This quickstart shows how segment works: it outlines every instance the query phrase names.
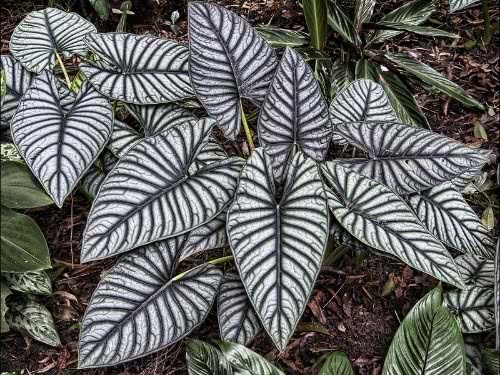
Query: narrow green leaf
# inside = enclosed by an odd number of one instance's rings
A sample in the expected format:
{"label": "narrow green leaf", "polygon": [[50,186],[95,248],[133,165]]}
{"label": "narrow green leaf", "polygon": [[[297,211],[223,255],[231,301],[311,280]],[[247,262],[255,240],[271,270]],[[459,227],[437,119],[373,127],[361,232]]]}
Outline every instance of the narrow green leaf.
{"label": "narrow green leaf", "polygon": [[302,0],[304,15],[308,31],[310,35],[311,41],[311,46],[319,50],[322,50],[325,42],[325,38],[327,29],[327,13],[326,0]]}
{"label": "narrow green leaf", "polygon": [[436,28],[424,26],[401,23],[396,22],[380,21],[377,25],[391,29],[396,30],[405,31],[421,35],[436,37],[461,38],[456,34],[444,31]]}
{"label": "narrow green leaf", "polygon": [[337,32],[340,36],[350,43],[356,45],[359,43],[359,37],[357,33],[351,20],[344,12],[341,7],[336,0],[327,0],[327,22],[333,30]]}
{"label": "narrow green leaf", "polygon": [[331,94],[331,80],[333,68],[333,64],[330,58],[317,60],[316,59],[314,67],[314,73],[315,77],[318,81],[323,95],[328,104],[332,99]]}
{"label": "narrow green leaf", "polygon": [[2,205],[0,208],[1,230],[0,253],[1,272],[23,272],[41,270],[50,268],[49,251],[45,240],[42,233],[34,221],[27,216],[17,213],[9,208]]}
{"label": "narrow green leaf", "polygon": [[29,168],[25,165],[15,161],[3,161],[0,167],[0,178],[1,204],[10,208],[26,208],[46,206],[53,204],[52,200],[39,185],[33,177]]}
{"label": "narrow green leaf", "polygon": [[29,293],[47,295],[52,295],[52,288],[51,281],[48,275],[45,271],[30,271],[32,272],[18,273],[2,273],[2,277],[6,283],[13,290],[24,293]]}
{"label": "narrow green leaf", "polygon": [[231,366],[222,353],[218,348],[205,342],[194,339],[188,339],[186,342],[186,358],[188,371],[189,375],[229,375],[233,374]]}
{"label": "narrow green leaf", "polygon": [[459,101],[467,106],[474,107],[484,110],[484,106],[468,94],[459,86],[455,83],[449,80],[429,66],[418,61],[404,54],[398,53],[386,53],[385,56],[391,61],[409,73],[417,77],[425,83],[438,90]]}
{"label": "narrow green leaf", "polygon": [[498,352],[492,349],[486,348],[481,350],[483,365],[483,371],[484,375],[498,375],[500,372],[500,357]]}
{"label": "narrow green leaf", "polygon": [[255,28],[258,33],[262,36],[271,47],[276,48],[281,48],[290,47],[294,48],[298,47],[307,46],[309,43],[309,35],[303,32],[279,28],[267,25],[263,25]]}
{"label": "narrow green leaf", "polygon": [[395,334],[384,363],[383,375],[420,374],[429,374],[464,375],[466,366],[464,343],[458,324],[453,316],[443,303],[443,297],[442,288],[439,286],[431,291],[417,303],[405,318]]}
{"label": "narrow green leaf", "polygon": [[347,357],[345,353],[341,352],[332,352],[327,358],[318,375],[354,375],[353,369],[348,357]]}
{"label": "narrow green leaf", "polygon": [[10,288],[3,282],[0,282],[0,333],[8,332],[9,331],[9,327],[5,319],[5,315],[8,309],[8,307],[6,303],[6,298],[13,293],[11,292]]}
{"label": "narrow green leaf", "polygon": [[332,99],[340,92],[347,88],[354,79],[354,68],[352,62],[344,62],[337,60],[333,65],[331,71],[331,85],[330,90]]}
{"label": "narrow green leaf", "polygon": [[357,61],[355,71],[355,75],[356,79],[368,79],[373,81],[379,84],[380,80],[381,70],[379,65],[368,60],[363,58],[362,58]]}
{"label": "narrow green leaf", "polygon": [[355,29],[358,31],[361,29],[361,25],[369,21],[373,13],[373,10],[377,0],[356,0],[354,13],[355,17],[354,22]]}
{"label": "narrow green leaf", "polygon": [[[381,22],[403,23],[407,25],[419,25],[427,21],[432,14],[436,9],[436,4],[435,0],[414,0],[394,10],[383,17],[380,21]],[[368,43],[381,42],[400,34],[401,31],[382,30],[375,33]]]}

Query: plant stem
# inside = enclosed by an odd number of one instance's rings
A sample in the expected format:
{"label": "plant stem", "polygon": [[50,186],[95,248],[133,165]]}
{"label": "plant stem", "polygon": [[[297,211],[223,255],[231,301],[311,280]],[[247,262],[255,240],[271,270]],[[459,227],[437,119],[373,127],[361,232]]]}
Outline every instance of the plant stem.
{"label": "plant stem", "polygon": [[488,0],[482,0],[482,9],[484,25],[483,40],[484,44],[487,45],[491,42],[491,28],[489,15],[488,6]]}
{"label": "plant stem", "polygon": [[188,270],[177,275],[172,279],[172,282],[177,281],[183,278],[186,274],[194,269],[204,266],[208,264],[214,265],[223,263],[228,262],[233,260],[233,255],[228,255],[230,256],[226,256],[214,259]]}
{"label": "plant stem", "polygon": [[254,150],[255,148],[252,137],[251,131],[248,125],[242,104],[240,100],[240,107],[241,115],[243,126],[245,133],[247,142],[249,149],[250,152]]}
{"label": "plant stem", "polygon": [[63,62],[60,56],[57,51],[58,50],[54,50],[56,57],[57,60],[63,72],[68,88],[71,89],[71,81],[69,77]]}

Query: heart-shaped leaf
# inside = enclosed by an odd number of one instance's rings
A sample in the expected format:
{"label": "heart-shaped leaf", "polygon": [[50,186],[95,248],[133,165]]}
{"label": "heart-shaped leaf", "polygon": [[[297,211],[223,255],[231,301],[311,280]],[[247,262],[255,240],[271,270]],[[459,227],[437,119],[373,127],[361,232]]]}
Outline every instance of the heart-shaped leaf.
{"label": "heart-shaped leaf", "polygon": [[243,161],[238,156],[210,164],[194,173],[189,173],[188,169],[200,151],[207,143],[214,121],[207,119],[201,119],[196,124],[184,123],[156,136],[148,138],[136,144],[122,157],[103,183],[91,209],[83,238],[81,257],[83,262],[108,257],[159,240],[177,235],[191,230],[207,222],[220,213],[232,198]]}
{"label": "heart-shaped leaf", "polygon": [[63,97],[59,92],[56,79],[52,74],[45,72],[35,78],[31,86],[25,93],[20,102],[19,107],[11,123],[13,138],[23,158],[49,195],[60,208],[65,199],[72,191],[84,173],[92,164],[104,147],[112,131],[113,115],[110,102],[85,82],[75,98],[69,96]]}
{"label": "heart-shaped leaf", "polygon": [[47,295],[52,295],[52,288],[51,281],[48,275],[45,271],[30,271],[32,272],[18,273],[8,273],[2,272],[1,276],[2,278],[12,290],[24,293],[29,293]]}
{"label": "heart-shaped leaf", "polygon": [[219,293],[217,302],[218,318],[220,333],[222,339],[226,341],[230,341],[245,345],[253,339],[258,334],[262,327],[258,317],[249,299],[246,291],[236,270],[228,270],[225,274]]}
{"label": "heart-shaped leaf", "polygon": [[80,185],[85,194],[87,194],[92,200],[96,196],[100,187],[106,176],[114,167],[116,165],[117,159],[111,152],[103,152],[98,160],[85,174],[80,181]]}
{"label": "heart-shaped leaf", "polygon": [[222,273],[217,267],[210,265],[202,266],[191,270],[179,278],[174,277],[178,254],[184,237],[180,236],[175,238],[145,246],[121,258],[109,273],[102,279],[93,295],[83,320],[79,344],[79,367],[84,368],[114,365],[146,355],[174,343],[187,335],[204,321],[214,301],[222,279]]}
{"label": "heart-shaped leaf", "polygon": [[478,287],[493,287],[494,283],[494,261],[492,260],[485,259],[476,255],[468,254],[464,254],[455,258],[455,262],[467,286],[471,285]]}
{"label": "heart-shaped leaf", "polygon": [[443,303],[442,288],[438,287],[430,292],[415,305],[405,318],[395,334],[384,363],[382,375],[398,375],[410,373],[429,374],[464,375],[466,367],[464,345],[463,339],[458,325],[453,316]]}
{"label": "heart-shaped leaf", "polygon": [[416,269],[427,273],[439,279],[462,288],[464,285],[453,259],[443,245],[432,236],[428,232],[402,199],[385,186],[379,183],[340,166],[335,162],[327,162],[322,165],[322,170],[328,186],[327,193],[329,206],[335,217],[347,231],[364,243],[380,251],[388,253],[397,257]]}
{"label": "heart-shaped leaf", "polygon": [[186,361],[189,375],[232,375],[233,373],[232,367],[223,354],[217,347],[196,339],[188,339],[186,342]]}
{"label": "heart-shaped leaf", "polygon": [[1,204],[11,208],[26,208],[46,206],[52,204],[51,199],[34,179],[28,167],[21,163],[14,161],[2,161],[0,175]]}
{"label": "heart-shaped leaf", "polygon": [[481,222],[479,218],[466,202],[461,194],[454,187],[452,183],[447,182],[425,191],[410,195],[408,200],[417,216],[432,234],[445,244],[460,251],[492,259],[494,258],[494,242]]}
{"label": "heart-shaped leaf", "polygon": [[259,105],[263,102],[277,65],[277,58],[275,52],[269,47],[265,41],[246,21],[235,14],[221,7],[211,3],[190,2],[188,8],[188,16],[190,47],[190,75],[194,90],[210,116],[216,120],[228,138],[234,139],[239,132],[241,121],[241,98],[249,99]]}
{"label": "heart-shaped leaf", "polygon": [[487,288],[479,288],[476,287],[465,290],[445,292],[445,300],[448,307],[458,318],[462,332],[467,333],[477,333],[495,328],[495,306],[494,293],[493,289]]}
{"label": "heart-shaped leaf", "polygon": [[342,352],[334,352],[329,354],[326,360],[319,373],[319,375],[355,375],[348,357]]}
{"label": "heart-shaped leaf", "polygon": [[427,130],[396,123],[359,122],[355,123],[341,123],[336,125],[336,132],[349,143],[368,153],[368,159],[349,159],[339,160],[338,164],[353,170],[371,179],[376,180],[386,185],[398,193],[403,195],[428,189],[458,176],[467,171],[481,168],[488,160],[487,153],[482,150],[475,150],[442,135],[431,132]]}
{"label": "heart-shaped leaf", "polygon": [[163,103],[174,101],[193,96],[188,71],[188,49],[172,41],[159,38],[123,33],[91,33],[84,39],[90,50],[105,62],[85,61],[78,66],[96,89],[108,97],[128,103],[142,104]]}
{"label": "heart-shaped leaf", "polygon": [[18,213],[2,205],[0,208],[1,222],[0,269],[3,272],[23,272],[47,269],[51,267],[50,263],[49,252],[45,239],[39,228],[33,220],[27,216]]}
{"label": "heart-shaped leaf", "polygon": [[275,178],[281,182],[285,176],[287,166],[297,151],[301,151],[307,156],[315,160],[320,161],[324,159],[328,150],[331,131],[328,115],[328,108],[322,97],[320,87],[309,66],[294,50],[287,48],[276,71],[267,96],[260,111],[258,123],[259,141],[271,158]]}
{"label": "heart-shaped leaf", "polygon": [[35,75],[27,70],[11,56],[7,55],[2,55],[0,58],[0,69],[4,70],[5,78],[5,84],[6,92],[4,97],[2,97],[2,105],[0,115],[0,128],[6,128],[10,127],[10,122],[16,111],[20,100],[30,85],[35,76]]}
{"label": "heart-shaped leaf", "polygon": [[85,56],[88,49],[84,42],[85,35],[91,32],[95,32],[96,28],[89,22],[75,13],[67,13],[61,10],[53,8],[46,8],[42,10],[32,12],[27,16],[18,24],[13,33],[10,42],[10,50],[13,56],[27,69],[33,72],[39,73],[45,69],[52,69],[56,63],[56,53],[59,52],[68,57],[74,55]]}
{"label": "heart-shaped leaf", "polygon": [[318,168],[314,161],[305,158],[301,152],[297,153],[289,166],[286,182],[281,200],[276,201],[271,160],[262,147],[254,151],[240,175],[239,184],[234,201],[228,212],[227,231],[229,240],[241,278],[250,299],[264,327],[279,350],[284,350],[304,310],[319,271],[328,235],[328,209]]}
{"label": "heart-shaped leaf", "polygon": [[135,144],[144,139],[143,135],[124,122],[115,119],[114,121],[112,134],[107,145],[108,149],[118,158],[120,158],[126,154],[128,150],[134,146]]}

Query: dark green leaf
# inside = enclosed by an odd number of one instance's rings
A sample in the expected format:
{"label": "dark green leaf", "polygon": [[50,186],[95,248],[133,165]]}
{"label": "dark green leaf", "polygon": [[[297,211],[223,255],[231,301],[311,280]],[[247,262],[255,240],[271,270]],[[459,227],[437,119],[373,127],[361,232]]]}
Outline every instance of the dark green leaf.
{"label": "dark green leaf", "polygon": [[109,18],[110,10],[110,5],[109,0],[89,0],[89,1],[101,19],[106,20]]}
{"label": "dark green leaf", "polygon": [[230,363],[226,359],[222,352],[216,347],[208,343],[194,339],[188,339],[186,342],[186,358],[188,371],[189,375],[232,375],[233,373]]}
{"label": "dark green leaf", "polygon": [[257,375],[284,375],[284,373],[270,363],[260,355],[240,344],[228,342],[217,342],[218,346],[237,374],[246,375],[246,374]]}
{"label": "dark green leaf", "polygon": [[329,354],[326,360],[319,373],[319,375],[355,375],[348,357],[342,352],[334,352]]}
{"label": "dark green leaf", "polygon": [[362,24],[369,21],[373,13],[374,8],[377,0],[356,0],[355,8],[354,13],[355,16],[354,23],[355,28],[358,32],[361,28]]}
{"label": "dark green leaf", "polygon": [[351,19],[347,16],[343,10],[341,5],[335,0],[324,0],[327,1],[327,21],[330,26],[335,31],[343,38],[348,42],[355,45],[359,44],[359,37],[355,29]]}
{"label": "dark green leaf", "polygon": [[381,82],[380,81],[381,70],[379,65],[368,60],[363,58],[362,58],[357,61],[355,71],[355,75],[356,79],[369,79],[377,83]]}
{"label": "dark green leaf", "polygon": [[315,48],[319,50],[323,48],[325,42],[325,38],[327,29],[327,9],[326,2],[330,0],[302,0],[304,16],[311,40],[311,45]]}

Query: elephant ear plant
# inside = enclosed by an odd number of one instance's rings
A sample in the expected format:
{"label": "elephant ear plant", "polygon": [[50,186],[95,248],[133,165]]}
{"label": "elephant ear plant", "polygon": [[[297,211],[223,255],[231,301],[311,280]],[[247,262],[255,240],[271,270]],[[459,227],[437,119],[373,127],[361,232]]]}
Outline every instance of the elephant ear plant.
{"label": "elephant ear plant", "polygon": [[[90,262],[122,254],[113,268],[103,277],[93,295],[82,322],[79,346],[79,367],[111,366],[147,355],[183,339],[203,323],[216,302],[221,339],[245,345],[263,329],[278,349],[284,352],[312,292],[330,236],[342,229],[344,238],[355,240],[365,248],[396,258],[461,290],[466,286],[459,264],[449,253],[448,247],[483,260],[494,258],[494,243],[459,192],[465,181],[478,173],[487,160],[487,152],[470,148],[438,134],[400,122],[381,85],[367,80],[354,81],[328,107],[311,67],[291,48],[280,55],[242,18],[214,4],[193,2],[188,5],[189,49],[169,40],[123,33],[88,33],[84,40],[93,56],[83,60],[79,66],[86,79],[75,97],[48,71],[36,77],[22,98],[11,125],[15,143],[44,187],[59,206],[77,181],[94,199],[81,245],[81,262]],[[201,350],[200,358],[187,357],[195,366],[191,373],[202,373],[201,360],[212,361],[221,350],[241,359],[245,348],[228,345],[217,348],[190,342]],[[241,127],[250,149],[249,159],[228,155],[215,139],[217,126],[230,139],[242,140]],[[356,148],[355,159],[334,159],[335,151],[330,148],[332,138]],[[208,250],[222,249],[222,256],[189,268],[185,260]],[[114,119],[106,97],[129,112],[136,121]],[[242,109],[251,104],[259,111],[255,137]],[[210,117],[191,114],[185,103],[198,99]],[[234,266],[223,272],[218,265],[233,261]],[[228,371],[230,365],[216,361]],[[269,373],[281,373],[272,367]],[[254,137],[260,145],[254,148]]]}

